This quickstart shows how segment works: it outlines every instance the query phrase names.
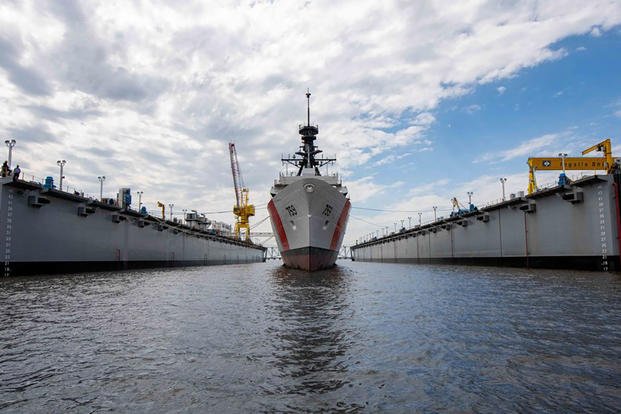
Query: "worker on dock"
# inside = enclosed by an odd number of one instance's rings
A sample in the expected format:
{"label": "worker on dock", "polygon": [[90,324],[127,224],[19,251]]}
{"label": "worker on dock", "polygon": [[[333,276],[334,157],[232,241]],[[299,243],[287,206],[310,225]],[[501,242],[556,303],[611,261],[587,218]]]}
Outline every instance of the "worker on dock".
{"label": "worker on dock", "polygon": [[1,168],[1,173],[2,177],[6,177],[10,174],[9,165],[8,167],[8,162],[5,160]]}
{"label": "worker on dock", "polygon": [[13,180],[14,182],[18,180],[21,173],[21,170],[18,164],[15,169],[13,171]]}

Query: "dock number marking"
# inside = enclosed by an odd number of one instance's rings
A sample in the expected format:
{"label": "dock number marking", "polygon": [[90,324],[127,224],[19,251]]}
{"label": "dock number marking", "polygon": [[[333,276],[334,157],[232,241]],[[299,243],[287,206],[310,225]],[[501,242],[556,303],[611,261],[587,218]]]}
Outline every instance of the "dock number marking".
{"label": "dock number marking", "polygon": [[333,207],[328,204],[326,204],[326,206],[323,211],[322,214],[325,216],[329,217],[331,215],[333,208]]}
{"label": "dock number marking", "polygon": [[607,241],[606,232],[605,210],[603,186],[601,184],[597,186],[597,199],[598,203],[597,204],[599,215],[601,251],[601,266],[603,271],[608,271],[608,253],[607,249],[608,245]]}
{"label": "dock number marking", "polygon": [[297,215],[297,211],[295,207],[292,205],[285,207],[288,212],[290,217],[296,216]]}

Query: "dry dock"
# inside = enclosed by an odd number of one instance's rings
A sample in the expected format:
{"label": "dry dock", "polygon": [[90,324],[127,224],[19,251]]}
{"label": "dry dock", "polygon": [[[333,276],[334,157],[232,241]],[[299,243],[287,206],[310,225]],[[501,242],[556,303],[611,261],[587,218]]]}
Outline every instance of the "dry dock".
{"label": "dry dock", "polygon": [[619,173],[603,175],[594,175],[575,181],[570,185],[558,186],[533,193],[527,196],[517,197],[456,217],[438,220],[432,223],[356,244],[352,249],[352,258],[357,261],[401,262],[428,263],[448,263],[599,270],[620,270],[619,254],[620,214]]}
{"label": "dry dock", "polygon": [[14,182],[11,178],[0,178],[0,251],[4,257],[3,276],[9,276],[40,273],[62,273],[82,271],[174,266],[207,265],[258,262],[264,261],[264,247],[211,232],[200,226],[185,224],[176,220],[166,220],[117,205],[109,205],[81,195],[44,187],[38,183],[19,180]]}

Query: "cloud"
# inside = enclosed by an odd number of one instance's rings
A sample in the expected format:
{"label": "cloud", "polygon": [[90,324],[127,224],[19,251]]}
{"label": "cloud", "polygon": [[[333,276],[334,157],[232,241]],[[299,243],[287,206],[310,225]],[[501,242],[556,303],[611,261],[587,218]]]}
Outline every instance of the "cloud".
{"label": "cloud", "polygon": [[312,88],[311,119],[320,124],[319,146],[328,154],[337,154],[344,174],[352,178],[350,185],[352,200],[368,200],[384,188],[367,177],[363,168],[389,159],[394,150],[416,154],[434,147],[433,136],[429,132],[436,122],[435,112],[441,102],[465,95],[482,84],[514,77],[520,70],[565,57],[568,52],[555,46],[559,40],[575,35],[604,32],[621,23],[621,4],[604,0],[591,2],[567,1],[561,9],[553,3],[499,2],[495,4],[454,2],[439,6],[426,2],[409,3],[360,1],[222,2],[208,4],[198,1],[150,4],[138,2],[21,1],[0,3],[0,104],[0,134],[19,137],[15,155],[37,177],[56,173],[55,159],[67,158],[67,180],[90,193],[98,193],[97,175],[107,175],[105,190],[112,194],[122,185],[145,191],[143,199],[151,207],[158,200],[184,208],[214,211],[230,209],[233,197],[226,144],[235,140],[251,197],[257,205],[267,202],[272,181],[279,171],[279,154],[295,151],[299,144],[297,124],[305,119],[305,89]]}
{"label": "cloud", "polygon": [[472,114],[481,110],[481,106],[476,104],[472,104],[474,105],[469,105],[469,106],[465,108],[465,112],[469,114]]}
{"label": "cloud", "polygon": [[545,135],[525,141],[513,148],[495,153],[488,153],[484,154],[475,160],[474,163],[483,162],[488,162],[492,161],[496,163],[510,160],[519,157],[530,155],[547,147],[556,142],[560,135],[558,134],[545,134]]}
{"label": "cloud", "polygon": [[378,166],[387,165],[395,162],[396,161],[412,155],[411,151],[405,153],[401,154],[391,154],[373,163],[373,165],[377,167]]}
{"label": "cloud", "polygon": [[349,191],[350,197],[353,203],[361,203],[370,199],[378,195],[385,190],[385,187],[374,182],[372,176],[366,176],[356,180],[352,180],[345,183]]}
{"label": "cloud", "polygon": [[497,89],[497,91],[499,95],[503,95],[507,89],[505,86],[499,86]]}
{"label": "cloud", "polygon": [[50,93],[50,87],[41,74],[36,69],[20,64],[19,59],[18,47],[22,49],[23,45],[17,38],[10,39],[0,37],[0,66],[7,72],[9,80],[15,85],[19,87],[24,92],[33,95],[46,95]]}

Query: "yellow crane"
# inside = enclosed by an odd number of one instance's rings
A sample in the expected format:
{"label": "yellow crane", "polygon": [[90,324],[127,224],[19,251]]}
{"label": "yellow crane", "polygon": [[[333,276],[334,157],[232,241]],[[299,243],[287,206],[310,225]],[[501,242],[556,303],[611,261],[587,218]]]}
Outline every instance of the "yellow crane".
{"label": "yellow crane", "polygon": [[250,242],[250,232],[249,217],[250,217],[255,215],[255,206],[249,203],[249,190],[244,185],[237,157],[236,149],[234,143],[229,143],[229,149],[234,188],[236,197],[236,204],[233,208],[233,212],[236,217],[235,230],[236,238],[240,239],[241,228],[245,229],[245,240]]}
{"label": "yellow crane", "polygon": [[528,159],[527,163],[529,167],[529,175],[528,194],[531,194],[537,190],[535,171],[581,170],[602,170],[611,173],[614,168],[614,159],[612,155],[611,139],[605,139],[605,140],[583,151],[582,155],[595,151],[600,151],[604,153],[604,157],[532,157]]}
{"label": "yellow crane", "polygon": [[162,219],[163,220],[165,220],[165,205],[159,201],[157,201],[157,205],[160,209],[161,207]]}

